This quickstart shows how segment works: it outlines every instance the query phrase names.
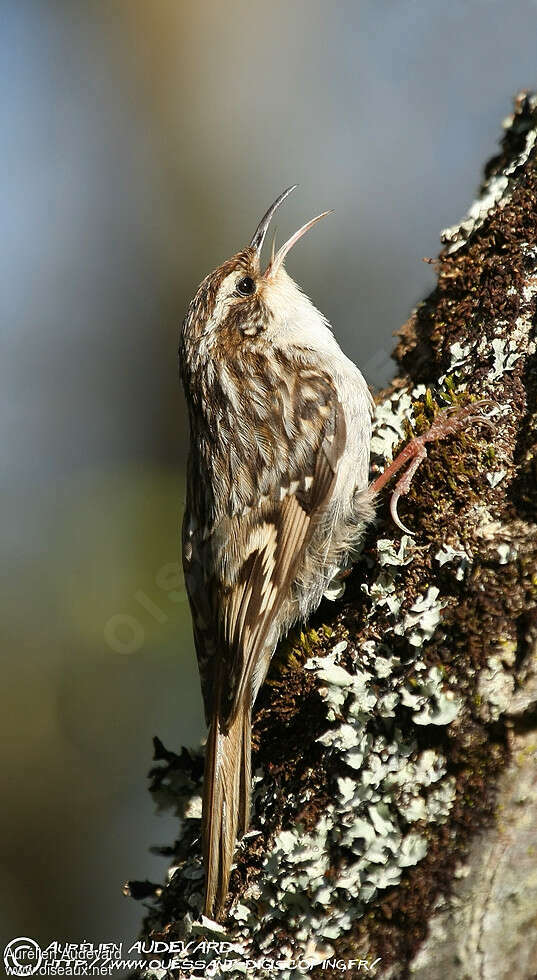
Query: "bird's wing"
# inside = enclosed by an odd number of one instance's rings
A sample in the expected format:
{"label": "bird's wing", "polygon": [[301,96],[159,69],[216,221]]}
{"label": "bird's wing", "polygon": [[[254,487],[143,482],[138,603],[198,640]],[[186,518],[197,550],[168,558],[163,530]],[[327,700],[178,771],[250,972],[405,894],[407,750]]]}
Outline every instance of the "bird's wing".
{"label": "bird's wing", "polygon": [[[308,371],[307,384],[303,386],[300,397],[293,399],[293,418],[284,420],[290,440],[280,439],[285,458],[275,471],[273,484],[244,515],[232,517],[222,549],[232,557],[231,564],[236,570],[232,581],[215,583],[219,601],[213,606],[218,624],[217,655],[221,668],[210,684],[219,684],[218,699],[222,717],[231,723],[241,701],[262,683],[267,664],[261,658],[271,627],[277,623],[281,604],[287,599],[313,528],[326,509],[334,486],[339,462],[344,452],[346,437],[345,417],[332,383],[325,374]],[[266,491],[267,473],[258,475]]]}

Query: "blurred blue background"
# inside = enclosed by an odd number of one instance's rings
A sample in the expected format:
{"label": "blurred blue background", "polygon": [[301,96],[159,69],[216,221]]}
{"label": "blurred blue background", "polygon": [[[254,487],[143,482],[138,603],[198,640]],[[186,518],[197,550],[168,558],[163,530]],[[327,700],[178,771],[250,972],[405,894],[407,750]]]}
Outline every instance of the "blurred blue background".
{"label": "blurred blue background", "polygon": [[2,573],[2,697],[0,755],[2,785],[0,918],[6,939],[23,934],[40,940],[129,939],[137,933],[142,909],[120,893],[126,877],[161,879],[167,863],[149,852],[149,845],[173,841],[176,827],[170,816],[156,815],[144,782],[155,732],[170,747],[196,743],[204,731],[188,613],[176,568],[187,435],[176,366],[177,330],[188,301],[202,276],[248,241],[263,211],[285,185],[301,184],[277,217],[280,241],[320,209],[337,211],[293,251],[288,268],[332,322],[340,341],[377,387],[389,379],[392,333],[433,283],[433,272],[420,259],[437,253],[439,229],[463,216],[517,89],[536,84],[537,8],[530,0],[399,0],[274,0],[270,3],[116,0],[112,3],[4,0],[0,4],[0,57],[2,236],[0,248]]}

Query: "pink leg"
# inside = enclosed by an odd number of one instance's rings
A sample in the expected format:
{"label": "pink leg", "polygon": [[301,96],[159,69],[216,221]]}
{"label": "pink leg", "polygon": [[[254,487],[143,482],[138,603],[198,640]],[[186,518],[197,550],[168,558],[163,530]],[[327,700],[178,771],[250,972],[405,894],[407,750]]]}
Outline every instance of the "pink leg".
{"label": "pink leg", "polygon": [[489,419],[475,413],[475,408],[490,407],[495,403],[483,399],[456,410],[449,408],[441,411],[435,419],[428,430],[420,436],[414,437],[403,449],[396,458],[370,486],[372,494],[377,494],[397,472],[409,462],[408,468],[398,481],[390,501],[390,512],[395,524],[406,533],[411,533],[398,518],[397,505],[400,497],[408,494],[415,473],[427,455],[426,443],[442,440],[454,435],[473,422],[479,422],[493,427]]}

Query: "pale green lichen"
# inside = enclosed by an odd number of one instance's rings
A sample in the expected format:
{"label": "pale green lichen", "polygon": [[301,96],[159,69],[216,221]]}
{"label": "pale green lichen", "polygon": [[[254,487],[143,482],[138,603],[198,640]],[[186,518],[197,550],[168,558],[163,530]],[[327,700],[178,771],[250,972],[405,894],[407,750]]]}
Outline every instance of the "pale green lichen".
{"label": "pale green lichen", "polygon": [[429,588],[426,594],[417,599],[405,614],[402,621],[394,627],[394,634],[399,635],[405,635],[412,646],[421,647],[424,641],[432,637],[441,618],[442,611],[446,602],[438,601],[439,589],[435,586]]}
{"label": "pale green lichen", "polygon": [[452,691],[443,691],[442,686],[442,672],[439,668],[435,667],[430,670],[426,676],[413,684],[411,689],[406,687],[402,692],[402,703],[412,709],[412,717],[415,724],[422,725],[448,725],[454,720],[461,708],[461,701],[455,697]]}
{"label": "pale green lichen", "polygon": [[406,391],[399,391],[392,393],[386,401],[376,407],[371,446],[371,451],[374,456],[379,456],[385,460],[389,458],[396,443],[405,437],[405,421],[412,421],[415,400],[425,393],[426,389],[424,385],[419,385],[410,393]]}
{"label": "pale green lichen", "polygon": [[459,581],[463,580],[466,572],[471,562],[471,558],[467,551],[461,548],[457,549],[446,543],[444,543],[439,551],[435,555],[435,559],[441,567],[452,563],[456,564],[455,578]]}
{"label": "pale green lichen", "polygon": [[511,339],[499,338],[494,338],[491,343],[494,360],[492,372],[490,376],[491,381],[497,380],[506,372],[512,371],[517,361],[521,355],[521,352],[516,350]]}
{"label": "pale green lichen", "polygon": [[503,480],[507,474],[507,470],[501,469],[497,471],[491,471],[486,473],[486,478],[491,487],[494,488],[500,484]]}
{"label": "pale green lichen", "polygon": [[500,542],[496,547],[499,557],[499,565],[505,565],[516,559],[518,553],[518,549],[514,542]]}
{"label": "pale green lichen", "polygon": [[478,678],[477,691],[481,699],[480,713],[485,721],[497,721],[508,709],[514,693],[515,683],[512,671],[506,670],[500,656],[490,656],[487,661],[487,667],[480,671]]}
{"label": "pale green lichen", "polygon": [[448,374],[456,371],[460,368],[468,363],[472,348],[472,344],[467,344],[461,345],[458,341],[449,346],[450,362],[448,370]]}

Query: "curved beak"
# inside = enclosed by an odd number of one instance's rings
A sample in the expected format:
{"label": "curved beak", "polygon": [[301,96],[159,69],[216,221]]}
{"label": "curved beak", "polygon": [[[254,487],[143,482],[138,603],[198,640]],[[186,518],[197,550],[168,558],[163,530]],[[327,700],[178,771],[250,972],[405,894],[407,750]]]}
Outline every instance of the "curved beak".
{"label": "curved beak", "polygon": [[259,257],[261,251],[270,222],[275,212],[282,203],[287,197],[298,185],[295,184],[283,191],[278,197],[267,211],[261,220],[250,243],[250,247],[256,251]]}
{"label": "curved beak", "polygon": [[292,235],[288,240],[278,251],[275,256],[273,255],[265,272],[262,278],[267,279],[276,274],[283,263],[287,254],[303,235],[319,221],[328,215],[335,212],[328,210],[311,219]]}

